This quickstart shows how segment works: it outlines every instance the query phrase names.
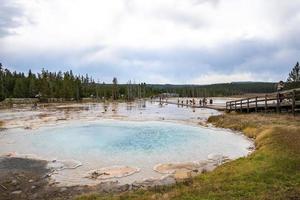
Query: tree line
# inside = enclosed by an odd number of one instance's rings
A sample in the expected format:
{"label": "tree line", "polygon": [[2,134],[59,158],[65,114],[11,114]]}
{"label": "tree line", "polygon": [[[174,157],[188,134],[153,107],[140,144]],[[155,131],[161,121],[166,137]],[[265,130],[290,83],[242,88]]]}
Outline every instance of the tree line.
{"label": "tree line", "polygon": [[[76,100],[78,101],[84,98],[111,99],[116,100],[120,99],[129,100],[133,100],[137,98],[143,98],[156,96],[162,93],[173,93],[181,97],[197,97],[220,96],[242,95],[248,93],[268,93],[276,91],[276,83],[262,82],[237,82],[220,84],[204,85],[167,85],[139,83],[137,84],[130,81],[126,84],[119,84],[116,77],[113,78],[111,83],[101,82],[103,83],[96,82],[93,78],[88,75],[74,75],[72,70],[64,72],[53,72],[43,69],[38,73],[33,73],[30,69],[27,73],[12,71],[3,67],[0,62],[0,100],[4,100],[6,98],[38,98],[42,99],[57,98],[62,98],[66,100]],[[285,89],[300,87],[299,63],[297,62],[289,75],[285,85]]]}
{"label": "tree line", "polygon": [[66,100],[80,100],[83,98],[92,98],[111,99],[115,100],[122,99],[132,100],[136,98],[145,98],[159,93],[159,91],[154,91],[151,86],[147,86],[146,83],[141,83],[137,84],[130,81],[126,84],[119,84],[116,77],[113,78],[112,83],[99,82],[95,82],[95,80],[87,74],[85,76],[73,74],[72,70],[64,72],[51,72],[42,68],[41,73],[34,73],[30,70],[26,74],[22,72],[11,71],[0,63],[0,100],[4,100],[6,98],[38,98],[42,99],[57,98],[62,98]]}

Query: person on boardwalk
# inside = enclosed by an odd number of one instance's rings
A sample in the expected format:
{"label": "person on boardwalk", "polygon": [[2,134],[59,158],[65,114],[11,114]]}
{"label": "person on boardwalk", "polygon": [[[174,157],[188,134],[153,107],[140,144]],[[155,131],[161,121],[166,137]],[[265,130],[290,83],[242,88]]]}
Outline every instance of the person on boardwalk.
{"label": "person on boardwalk", "polygon": [[277,85],[277,90],[280,103],[283,101],[284,97],[284,95],[279,92],[283,91],[284,87],[284,82],[283,81],[279,81],[279,83]]}
{"label": "person on boardwalk", "polygon": [[283,90],[284,86],[284,82],[282,81],[280,81],[277,85],[277,90],[278,92]]}
{"label": "person on boardwalk", "polygon": [[203,106],[206,106],[207,104],[207,100],[204,96],[203,101]]}

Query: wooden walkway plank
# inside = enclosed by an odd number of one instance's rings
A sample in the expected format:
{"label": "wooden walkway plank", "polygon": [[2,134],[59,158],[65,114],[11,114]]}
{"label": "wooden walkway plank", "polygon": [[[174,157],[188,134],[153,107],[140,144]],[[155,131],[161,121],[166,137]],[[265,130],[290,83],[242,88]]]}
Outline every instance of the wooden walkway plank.
{"label": "wooden walkway plank", "polygon": [[[233,111],[240,112],[247,112],[247,113],[255,111],[256,112],[265,110],[264,111],[265,113],[275,111],[276,113],[280,113],[284,110],[288,111],[286,112],[292,112],[295,116],[295,114],[298,109],[300,110],[300,88],[297,88],[297,89],[282,91],[275,93],[266,94],[263,96],[258,96],[250,98],[241,99],[233,101],[226,102],[226,111],[229,112]],[[231,105],[234,105],[234,109],[232,109]],[[228,106],[229,104],[229,110],[228,108],[227,104]]]}

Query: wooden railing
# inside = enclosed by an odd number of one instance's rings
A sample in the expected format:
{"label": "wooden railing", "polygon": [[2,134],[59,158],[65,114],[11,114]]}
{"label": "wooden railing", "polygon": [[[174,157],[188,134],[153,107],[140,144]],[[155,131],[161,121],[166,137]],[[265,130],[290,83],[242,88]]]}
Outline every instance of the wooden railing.
{"label": "wooden railing", "polygon": [[290,109],[292,113],[295,114],[296,109],[300,104],[300,88],[296,89],[283,91],[258,96],[231,101],[226,102],[226,111],[231,112],[231,111],[244,112],[254,112],[262,111],[267,112],[271,110],[275,110],[278,113],[282,111],[282,109],[289,111]]}

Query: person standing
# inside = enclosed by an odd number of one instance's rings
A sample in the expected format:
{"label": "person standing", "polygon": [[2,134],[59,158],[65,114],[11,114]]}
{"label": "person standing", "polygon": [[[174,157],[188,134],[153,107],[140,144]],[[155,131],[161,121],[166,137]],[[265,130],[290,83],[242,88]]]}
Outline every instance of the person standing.
{"label": "person standing", "polygon": [[280,103],[283,101],[284,97],[285,96],[281,93],[279,92],[283,91],[284,87],[284,82],[283,81],[279,81],[279,83],[277,85],[277,90],[278,96]]}

